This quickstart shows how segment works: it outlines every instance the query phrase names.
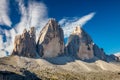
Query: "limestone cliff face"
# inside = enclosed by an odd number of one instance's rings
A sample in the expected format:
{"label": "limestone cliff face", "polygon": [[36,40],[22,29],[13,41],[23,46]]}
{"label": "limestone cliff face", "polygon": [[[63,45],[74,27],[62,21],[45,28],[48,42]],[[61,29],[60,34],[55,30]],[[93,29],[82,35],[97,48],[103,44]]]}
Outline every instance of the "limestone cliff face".
{"label": "limestone cliff face", "polygon": [[76,56],[83,60],[86,59],[90,59],[94,57],[93,50],[93,42],[89,35],[81,28],[79,26],[77,27],[76,28],[70,36],[68,41],[66,49],[69,55],[70,54],[75,55]]}
{"label": "limestone cliff face", "polygon": [[60,54],[64,53],[64,37],[62,28],[61,28],[55,20],[56,19],[50,19],[46,25],[42,30],[40,33],[39,38],[37,44],[37,50],[39,55],[43,57],[55,57],[59,55]]}
{"label": "limestone cliff face", "polygon": [[103,50],[104,49],[99,48],[96,44],[94,44],[92,39],[91,38],[83,29],[78,26],[77,28],[76,26],[76,28],[70,36],[66,47],[65,49],[66,53],[77,57],[83,60],[87,59],[91,59],[96,57],[97,58],[102,60],[106,60],[106,56]]}
{"label": "limestone cliff face", "polygon": [[22,34],[23,35],[18,35],[15,37],[14,46],[13,52],[12,55],[16,55],[28,57],[33,57],[31,58],[36,57],[36,41],[35,43],[36,40],[35,29],[33,26],[28,32],[25,28],[24,30]]}
{"label": "limestone cliff face", "polygon": [[55,57],[62,54],[62,53],[66,53],[72,56],[78,57],[79,58],[83,60],[87,59],[91,59],[95,57],[96,57],[102,60],[106,60],[106,56],[103,50],[104,49],[99,48],[96,44],[93,43],[93,41],[89,35],[80,27],[79,26],[77,27],[76,28],[70,36],[67,44],[65,48],[64,43],[64,37],[62,28],[58,24],[55,20],[56,19],[50,19],[43,29],[41,31],[36,45],[36,39],[35,30],[33,26],[28,32],[26,29],[25,29],[22,34],[15,37],[14,46],[13,52],[12,55],[16,55],[28,57],[37,57],[37,55],[38,55],[45,58],[50,57]]}

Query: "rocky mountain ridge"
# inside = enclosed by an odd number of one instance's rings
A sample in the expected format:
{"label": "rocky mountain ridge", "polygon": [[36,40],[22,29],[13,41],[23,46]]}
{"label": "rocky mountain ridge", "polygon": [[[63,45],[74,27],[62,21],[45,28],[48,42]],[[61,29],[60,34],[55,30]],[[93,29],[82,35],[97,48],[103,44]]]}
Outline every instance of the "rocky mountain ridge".
{"label": "rocky mountain ridge", "polygon": [[15,38],[14,45],[14,47],[12,55],[16,55],[30,57],[34,58],[37,57],[36,44],[36,40],[35,42],[36,38],[35,31],[34,27],[31,27],[31,28],[28,32],[25,28],[22,34],[21,35],[17,35]]}
{"label": "rocky mountain ridge", "polygon": [[63,53],[64,53],[64,37],[62,28],[58,24],[55,20],[56,19],[50,19],[49,21],[45,26],[40,33],[39,38],[37,44],[37,48],[38,54],[42,57],[55,57]]}
{"label": "rocky mountain ridge", "polygon": [[[63,31],[62,29],[55,19],[50,19],[48,23],[45,26],[40,33],[38,40],[36,41],[35,28],[33,27],[32,26],[30,30],[24,30],[22,34],[18,35],[15,37],[13,53],[10,56],[6,57],[0,58],[0,79],[5,80],[42,80],[91,80],[119,80],[120,78],[120,63],[115,61],[116,60],[118,61],[119,58],[116,58],[113,54],[113,56],[106,55],[103,49],[98,47],[93,41],[89,34],[84,31],[80,26],[77,26],[73,32],[68,39],[68,41],[66,45],[65,46],[64,39]],[[113,59],[113,62],[109,62],[112,61]]]}
{"label": "rocky mountain ridge", "polygon": [[87,60],[96,58],[102,60],[107,60],[105,52],[95,44],[94,43],[91,37],[79,26],[77,26],[75,30],[73,32],[68,39],[67,45],[65,47],[64,38],[64,34],[62,29],[55,19],[50,19],[43,29],[40,32],[39,39],[38,37],[37,43],[35,42],[36,40],[35,30],[33,26],[30,30],[31,31],[24,30],[22,35],[15,36],[14,47],[12,55],[17,55],[21,56],[34,58],[40,56],[38,57],[49,58],[56,57],[60,55],[66,55],[66,54],[80,59],[83,60]]}

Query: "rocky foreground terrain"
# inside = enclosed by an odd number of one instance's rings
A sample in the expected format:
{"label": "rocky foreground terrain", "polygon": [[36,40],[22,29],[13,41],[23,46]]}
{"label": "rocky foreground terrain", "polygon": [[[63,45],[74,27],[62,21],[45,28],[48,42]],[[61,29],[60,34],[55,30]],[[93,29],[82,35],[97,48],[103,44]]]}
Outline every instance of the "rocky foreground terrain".
{"label": "rocky foreground terrain", "polygon": [[62,29],[55,19],[50,19],[40,33],[38,40],[36,40],[35,29],[34,27],[30,27],[32,28],[28,31],[25,29],[22,34],[16,36],[15,39],[14,44],[14,48],[12,54],[12,55],[6,57],[0,58],[0,80],[120,80],[120,68],[119,57],[114,55],[108,56],[110,55],[106,55],[103,49],[98,47],[93,41],[89,34],[86,33],[81,27],[77,26],[75,30],[71,34],[66,45],[65,46],[64,39],[64,34]]}
{"label": "rocky foreground terrain", "polygon": [[[9,57],[1,58],[0,61],[0,80],[41,80],[39,79],[46,80],[119,80],[120,78],[120,68],[118,63],[114,64],[115,63],[108,63],[104,61],[99,60],[91,63],[80,61],[82,60],[74,60],[73,58],[65,56],[63,57],[59,57],[53,58],[49,60],[50,59],[35,59],[23,57],[15,56],[11,56]],[[64,58],[64,62],[63,60]]]}

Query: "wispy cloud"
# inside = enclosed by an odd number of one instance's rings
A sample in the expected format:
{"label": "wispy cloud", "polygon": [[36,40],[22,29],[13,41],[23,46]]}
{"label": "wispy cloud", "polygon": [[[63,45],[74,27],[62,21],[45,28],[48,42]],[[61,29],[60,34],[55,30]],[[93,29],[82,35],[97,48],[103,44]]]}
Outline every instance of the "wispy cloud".
{"label": "wispy cloud", "polygon": [[[19,6],[20,12],[17,13],[21,13],[21,19],[19,23],[14,26],[15,27],[9,30],[2,30],[2,33],[2,34],[1,33],[0,36],[0,55],[4,53],[9,52],[11,54],[12,51],[14,46],[14,39],[17,34],[21,34],[26,27],[28,29],[33,26],[36,27],[36,34],[38,38],[39,33],[46,23],[47,23],[48,19],[47,12],[47,8],[45,4],[40,2],[38,3],[33,0],[29,0],[28,2],[28,6],[26,7],[24,3],[24,0],[15,0],[18,2]],[[65,37],[68,37],[73,30],[77,25],[81,25],[82,26],[88,22],[93,17],[95,13],[93,13],[95,12],[91,13],[81,18],[74,17],[73,19],[63,18],[63,19],[59,21],[60,25],[64,26],[62,27],[64,31],[65,35]],[[11,26],[12,23],[11,22],[8,15],[8,8],[9,10],[7,0],[1,0],[0,3],[1,7],[0,5],[0,24],[3,25]],[[3,33],[4,34],[6,38],[6,40],[4,43],[3,40],[3,35],[2,35]]]}
{"label": "wispy cloud", "polygon": [[80,27],[84,26],[87,22],[93,18],[95,14],[95,12],[93,12],[80,18],[76,17],[72,18],[74,19],[64,18],[59,21],[59,23],[62,27],[64,31],[64,35],[66,39],[67,36],[68,38],[69,36],[72,32],[76,26],[80,26]]}
{"label": "wispy cloud", "polygon": [[47,8],[44,3],[30,2],[28,10],[29,10],[28,16],[29,16],[28,28],[30,26],[31,27],[32,26],[36,27],[36,31],[37,39],[39,34],[39,33],[46,23],[47,23],[48,19],[47,12]]}
{"label": "wispy cloud", "polygon": [[[36,35],[38,35],[40,31],[44,26],[47,22],[48,19],[47,14],[47,8],[44,3],[38,3],[34,1],[29,1],[28,3],[28,7],[25,6],[24,1],[25,0],[15,0],[18,2],[20,11],[19,13],[21,13],[21,19],[19,23],[14,26],[15,27],[9,30],[3,30],[1,31],[5,34],[6,38],[6,42],[2,42],[3,38],[2,37],[3,35],[0,36],[0,41],[1,39],[0,43],[2,43],[0,46],[0,52],[3,52],[1,53],[6,52],[4,53],[9,52],[11,55],[14,46],[13,42],[14,44],[14,39],[17,34],[21,34],[25,28],[28,29],[33,26],[36,27]],[[2,10],[6,11],[9,9],[5,9],[5,8]]]}
{"label": "wispy cloud", "polygon": [[9,15],[8,4],[9,6],[8,0],[0,0],[0,25],[6,25],[10,27],[11,25],[12,24],[8,15]]}
{"label": "wispy cloud", "polygon": [[[45,5],[46,4],[41,3],[31,2],[29,5],[29,14],[28,12],[30,20],[30,21],[29,25],[30,24],[29,26],[36,26],[41,25],[41,27],[45,18],[46,20],[47,13],[47,9]],[[40,22],[41,21],[43,22]]]}
{"label": "wispy cloud", "polygon": [[45,4],[41,2],[42,3],[38,3],[34,1],[29,1],[28,6],[29,7],[25,7],[24,4],[23,0],[22,1],[18,0],[19,4],[19,7],[22,15],[20,23],[16,24],[15,30],[16,28],[17,33],[20,33],[18,34],[22,33],[22,32],[24,28],[29,29],[29,28],[34,26],[35,28],[36,26],[36,35],[38,35],[40,31],[44,26],[47,22],[48,21],[47,12],[47,8]]}
{"label": "wispy cloud", "polygon": [[3,44],[2,35],[0,35],[0,49],[4,48],[3,47]]}

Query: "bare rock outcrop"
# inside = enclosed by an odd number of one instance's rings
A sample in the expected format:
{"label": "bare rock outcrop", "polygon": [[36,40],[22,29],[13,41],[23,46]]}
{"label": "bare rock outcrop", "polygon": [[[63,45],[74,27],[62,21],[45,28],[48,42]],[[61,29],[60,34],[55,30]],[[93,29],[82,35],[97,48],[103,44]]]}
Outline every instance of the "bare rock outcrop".
{"label": "bare rock outcrop", "polygon": [[62,28],[58,24],[55,20],[56,19],[50,19],[46,25],[42,30],[40,33],[39,38],[37,44],[37,48],[38,54],[42,57],[46,58],[47,57],[55,57],[63,53],[64,53],[64,37]]}
{"label": "bare rock outcrop", "polygon": [[83,60],[88,59],[96,58],[102,60],[106,61],[106,56],[103,49],[98,47],[96,44],[94,44],[93,40],[91,38],[82,28],[78,26],[77,28],[76,26],[76,28],[70,36],[66,47],[65,50],[66,53],[70,55],[75,56]]}
{"label": "bare rock outcrop", "polygon": [[94,57],[93,50],[93,42],[91,38],[82,28],[78,26],[77,28],[76,26],[76,28],[70,36],[67,44],[66,49],[68,54],[76,56],[81,59],[83,60],[88,59],[90,59]]}
{"label": "bare rock outcrop", "polygon": [[33,58],[37,56],[36,53],[37,53],[36,50],[36,40],[35,29],[36,28],[32,27],[31,28],[28,32],[25,28],[24,30],[22,34],[23,35],[18,35],[15,37],[14,46],[14,47],[12,55],[17,55],[27,57],[32,57]]}

